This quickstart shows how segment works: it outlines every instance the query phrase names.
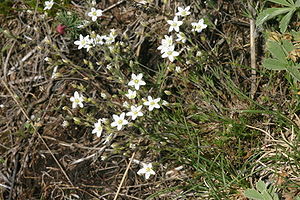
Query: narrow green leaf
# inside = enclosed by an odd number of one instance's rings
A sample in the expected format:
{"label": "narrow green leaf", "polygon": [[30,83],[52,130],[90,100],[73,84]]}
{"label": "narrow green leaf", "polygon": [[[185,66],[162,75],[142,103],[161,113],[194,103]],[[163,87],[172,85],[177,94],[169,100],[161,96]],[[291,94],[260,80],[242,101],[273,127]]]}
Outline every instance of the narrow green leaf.
{"label": "narrow green leaf", "polygon": [[260,193],[261,191],[261,193],[267,189],[267,185],[262,181],[261,180],[256,183],[256,188],[257,188]]}
{"label": "narrow green leaf", "polygon": [[282,62],[285,63],[287,54],[286,53],[282,48],[282,46],[279,42],[275,41],[271,41],[271,40],[267,42],[267,48],[270,52],[274,58],[276,58]]}
{"label": "narrow green leaf", "polygon": [[271,70],[284,70],[286,69],[286,65],[288,64],[282,63],[278,60],[276,59],[268,58],[263,61],[263,66],[268,69]]}
{"label": "narrow green leaf", "polygon": [[300,7],[300,0],[297,0],[295,4],[295,7],[298,8]]}
{"label": "narrow green leaf", "polygon": [[263,194],[262,196],[260,193],[253,189],[247,189],[244,193],[244,195],[248,198],[256,200],[264,200]]}
{"label": "narrow green leaf", "polygon": [[300,73],[298,69],[294,66],[288,66],[287,64],[286,69],[297,81],[300,81]]}
{"label": "narrow green leaf", "polygon": [[281,32],[283,33],[285,32],[290,21],[292,16],[296,10],[297,9],[293,9],[289,11],[281,20],[279,26]]}
{"label": "narrow green leaf", "polygon": [[285,0],[268,0],[268,1],[279,4],[287,6],[291,6],[291,4]]}
{"label": "narrow green leaf", "polygon": [[261,25],[268,20],[273,18],[281,14],[287,13],[288,12],[292,9],[294,8],[269,8],[262,11],[262,12],[258,14],[258,16],[256,20],[256,25],[259,26]]}

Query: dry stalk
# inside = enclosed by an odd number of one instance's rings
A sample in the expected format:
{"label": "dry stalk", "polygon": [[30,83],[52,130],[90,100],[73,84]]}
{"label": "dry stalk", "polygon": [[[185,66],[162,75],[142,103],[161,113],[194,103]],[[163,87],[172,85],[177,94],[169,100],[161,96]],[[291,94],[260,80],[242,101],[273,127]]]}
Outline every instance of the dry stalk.
{"label": "dry stalk", "polygon": [[253,7],[253,0],[249,0],[248,2],[249,10],[251,14],[250,23],[250,45],[251,63],[251,89],[250,94],[252,99],[254,98],[256,91],[257,86],[256,79],[256,68],[257,70],[256,61],[256,56],[255,37],[255,33],[256,31],[254,15],[255,17],[255,11]]}
{"label": "dry stalk", "polygon": [[[124,182],[130,167],[134,159],[135,153],[136,155],[136,150],[135,150],[132,155],[130,159],[130,160],[129,164],[128,164],[126,169],[124,173],[121,181],[118,187],[117,191],[115,195],[114,200],[117,200],[118,197],[122,186],[123,185],[123,181]],[[139,144],[141,140],[139,140],[138,144]]]}

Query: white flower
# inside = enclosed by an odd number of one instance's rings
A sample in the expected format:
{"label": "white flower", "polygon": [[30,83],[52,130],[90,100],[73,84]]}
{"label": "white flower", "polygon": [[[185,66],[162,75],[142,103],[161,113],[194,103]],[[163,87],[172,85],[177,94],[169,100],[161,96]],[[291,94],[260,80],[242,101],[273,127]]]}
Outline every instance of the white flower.
{"label": "white flower", "polygon": [[114,39],[117,35],[117,33],[116,29],[110,29],[111,33],[110,31],[110,36],[114,37]]}
{"label": "white flower", "polygon": [[109,36],[104,36],[105,42],[105,44],[110,45],[114,42],[115,42],[115,35],[114,37],[111,33]]}
{"label": "white flower", "polygon": [[90,47],[91,42],[92,42],[88,35],[84,37],[80,34],[80,36],[79,40],[75,41],[74,44],[77,45],[78,45],[78,49],[86,48],[89,49]]}
{"label": "white flower", "polygon": [[131,77],[132,78],[130,82],[127,84],[130,86],[134,86],[136,90],[140,90],[139,89],[141,85],[146,85],[146,83],[142,80],[143,74],[139,73],[141,74],[136,75],[133,73]]}
{"label": "white flower", "polygon": [[155,108],[159,109],[160,107],[161,106],[157,103],[162,99],[160,98],[154,99],[150,96],[148,96],[148,101],[144,102],[144,105],[149,106],[149,111],[151,111]]}
{"label": "white flower", "polygon": [[124,106],[122,107],[128,108],[131,106],[129,104],[126,100],[122,105]]}
{"label": "white flower", "polygon": [[173,45],[171,46],[169,46],[166,50],[165,48],[165,52],[162,54],[162,58],[167,58],[172,62],[174,61],[175,57],[177,57],[179,54],[180,53],[174,50],[175,46]]}
{"label": "white flower", "polygon": [[117,130],[121,130],[123,125],[127,125],[128,123],[128,122],[125,118],[124,120],[125,116],[125,113],[123,113],[119,116],[117,115],[113,115],[114,122],[111,123],[112,128],[113,127],[117,127]]}
{"label": "white flower", "polygon": [[132,120],[134,120],[139,116],[143,116],[143,113],[141,111],[142,105],[137,107],[135,106],[131,106],[131,111],[125,114],[128,116],[131,116],[132,118]]}
{"label": "white flower", "polygon": [[183,23],[182,21],[178,21],[178,17],[176,15],[173,20],[167,20],[167,22],[170,26],[169,28],[169,32],[172,32],[170,31],[175,30],[177,32],[179,32],[179,28]]}
{"label": "white flower", "polygon": [[143,168],[140,169],[137,173],[138,175],[142,175],[145,174],[145,179],[147,179],[151,176],[149,175],[155,175],[155,171],[154,173],[152,166],[152,163],[146,164],[147,163],[142,163]]}
{"label": "white flower", "polygon": [[136,96],[136,91],[133,91],[129,89],[127,94],[124,95],[126,96],[130,99],[134,99]]}
{"label": "white flower", "polygon": [[101,137],[101,136],[103,129],[102,122],[104,122],[104,120],[102,119],[98,119],[97,123],[94,123],[94,128],[92,132],[92,134],[96,133],[97,137]]}
{"label": "white flower", "polygon": [[184,17],[189,15],[192,13],[188,10],[190,10],[190,6],[185,7],[187,8],[179,7],[178,8],[178,12],[174,15],[179,16],[180,16]]}
{"label": "white flower", "polygon": [[49,0],[51,1],[45,1],[45,5],[44,10],[50,10],[54,4],[53,0]]}
{"label": "white flower", "polygon": [[82,102],[84,101],[84,97],[76,91],[74,92],[74,96],[70,98],[70,100],[72,103],[72,107],[73,109],[77,107],[78,104],[79,106],[79,107],[83,108],[83,104]]}
{"label": "white flower", "polygon": [[91,12],[88,13],[88,16],[92,18],[92,21],[96,21],[98,17],[102,16],[103,11],[99,9],[96,10],[95,8],[91,8]]}
{"label": "white flower", "polygon": [[177,37],[176,41],[179,42],[185,43],[187,39],[186,35],[182,32],[179,32],[177,35],[176,33]]}
{"label": "white flower", "polygon": [[207,26],[208,25],[204,24],[204,20],[202,19],[201,18],[198,22],[194,22],[190,24],[193,26],[192,32],[193,31],[195,31],[200,33],[201,31],[207,27]]}
{"label": "white flower", "polygon": [[106,36],[101,36],[97,34],[94,40],[95,45],[96,44],[102,45],[106,42],[105,41]]}
{"label": "white flower", "polygon": [[173,40],[172,36],[165,35],[165,37],[164,35],[165,39],[162,39],[161,44],[157,49],[162,51],[160,52],[163,53],[164,53],[167,48],[168,50],[168,47],[173,45]]}

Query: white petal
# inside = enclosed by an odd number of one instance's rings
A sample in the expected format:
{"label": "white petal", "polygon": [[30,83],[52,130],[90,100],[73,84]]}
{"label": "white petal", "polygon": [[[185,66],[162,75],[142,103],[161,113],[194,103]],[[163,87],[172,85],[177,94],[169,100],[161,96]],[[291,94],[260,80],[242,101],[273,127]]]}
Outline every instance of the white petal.
{"label": "white petal", "polygon": [[118,123],[117,130],[121,130],[122,128],[122,126],[123,125],[119,124]]}
{"label": "white petal", "polygon": [[119,119],[124,119],[125,115],[124,111],[123,114],[122,112]]}
{"label": "white petal", "polygon": [[119,126],[117,125],[119,124],[115,121],[116,122],[112,122],[111,125],[113,127]]}
{"label": "white petal", "polygon": [[149,173],[145,173],[145,179],[149,179],[150,175]]}
{"label": "white petal", "polygon": [[77,107],[77,103],[75,101],[74,103],[73,101],[72,106],[73,109]]}

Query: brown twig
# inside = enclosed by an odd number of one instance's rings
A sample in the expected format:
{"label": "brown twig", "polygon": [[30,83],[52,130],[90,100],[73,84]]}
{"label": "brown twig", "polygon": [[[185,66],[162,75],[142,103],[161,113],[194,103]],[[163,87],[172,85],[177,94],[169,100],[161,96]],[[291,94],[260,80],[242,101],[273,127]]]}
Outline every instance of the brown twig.
{"label": "brown twig", "polygon": [[103,12],[106,12],[121,4],[125,2],[125,0],[122,0],[114,4],[103,10]]}

